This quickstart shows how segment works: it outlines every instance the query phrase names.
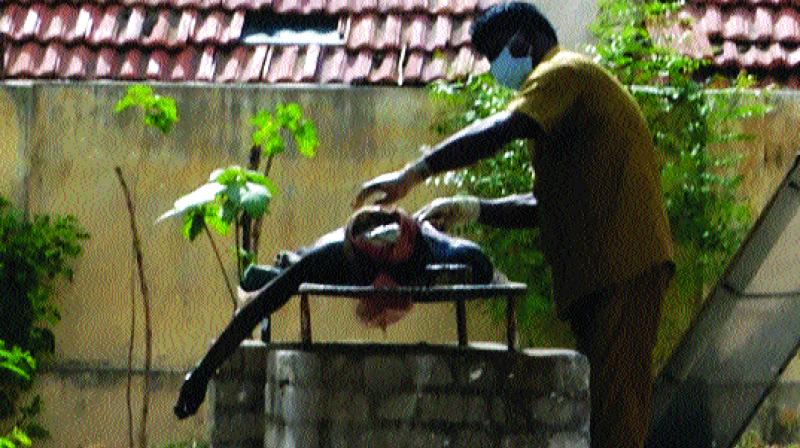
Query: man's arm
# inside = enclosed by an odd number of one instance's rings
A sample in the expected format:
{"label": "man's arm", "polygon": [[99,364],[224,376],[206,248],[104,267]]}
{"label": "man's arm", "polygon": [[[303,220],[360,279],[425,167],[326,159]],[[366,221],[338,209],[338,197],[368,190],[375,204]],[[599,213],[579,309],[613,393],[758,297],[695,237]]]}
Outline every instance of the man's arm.
{"label": "man's arm", "polygon": [[506,144],[517,139],[530,138],[537,138],[542,132],[540,126],[531,117],[519,112],[511,112],[503,111],[470,125],[441,142],[420,159],[427,166],[428,176],[443,172],[467,167],[481,160],[494,154]]}
{"label": "man's arm", "polygon": [[481,199],[479,216],[477,222],[489,226],[501,228],[533,228],[539,226],[538,207],[538,202],[532,193],[527,194],[516,195],[495,199]]}
{"label": "man's arm", "polygon": [[378,204],[389,204],[403,198],[412,188],[432,175],[469,166],[481,159],[493,154],[506,144],[516,139],[529,138],[538,139],[543,133],[542,128],[532,119],[521,112],[499,112],[486,119],[478,121],[454,134],[439,144],[422,157],[406,165],[403,169],[382,175],[364,183],[352,204],[353,208],[361,207],[369,197],[376,193],[383,193],[383,196],[374,202]]}

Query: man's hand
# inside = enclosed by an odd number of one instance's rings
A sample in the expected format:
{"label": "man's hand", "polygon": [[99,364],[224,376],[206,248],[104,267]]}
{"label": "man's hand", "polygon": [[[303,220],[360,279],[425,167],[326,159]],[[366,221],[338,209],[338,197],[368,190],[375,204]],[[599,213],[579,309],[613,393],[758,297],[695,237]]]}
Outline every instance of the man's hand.
{"label": "man's hand", "polygon": [[174,407],[174,413],[180,420],[195,414],[197,410],[204,400],[207,387],[210,379],[193,371],[190,371],[186,376],[183,384],[181,388],[178,400]]}
{"label": "man's hand", "polygon": [[477,222],[480,215],[480,201],[477,197],[471,196],[454,196],[456,197],[438,198],[416,212],[414,216],[419,222],[428,221],[435,227],[440,230],[446,230],[457,224],[464,224]]}
{"label": "man's hand", "polygon": [[401,199],[416,185],[426,179],[429,173],[426,165],[421,159],[414,163],[407,165],[404,169],[397,171],[384,174],[373,179],[363,184],[361,190],[352,204],[353,209],[360,208],[370,196],[376,193],[383,193],[382,197],[375,201],[375,204],[385,205],[393,203]]}

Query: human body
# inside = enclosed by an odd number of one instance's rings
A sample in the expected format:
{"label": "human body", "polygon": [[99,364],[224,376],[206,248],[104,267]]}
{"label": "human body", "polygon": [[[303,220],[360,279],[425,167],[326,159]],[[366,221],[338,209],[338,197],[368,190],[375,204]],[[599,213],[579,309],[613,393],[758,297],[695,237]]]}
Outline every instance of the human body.
{"label": "human body", "polygon": [[[426,269],[429,264],[464,264],[470,268],[472,283],[490,283],[493,278],[493,266],[477,244],[441,233],[430,224],[417,222],[400,210],[390,212],[375,208],[361,210],[353,216],[347,226],[326,234],[309,247],[301,249],[288,266],[276,270],[269,280],[257,290],[245,294],[247,302],[236,314],[197,366],[187,374],[174,409],[175,415],[182,419],[194,414],[203,402],[208,384],[217,368],[233,353],[261,320],[279,309],[295,294],[302,282],[355,286],[371,285],[377,278],[385,278],[404,286],[427,284]],[[381,225],[400,222],[398,241],[392,244],[366,244],[362,234]],[[380,304],[374,304],[365,311],[370,319],[381,322]],[[394,319],[401,310],[385,309]]]}

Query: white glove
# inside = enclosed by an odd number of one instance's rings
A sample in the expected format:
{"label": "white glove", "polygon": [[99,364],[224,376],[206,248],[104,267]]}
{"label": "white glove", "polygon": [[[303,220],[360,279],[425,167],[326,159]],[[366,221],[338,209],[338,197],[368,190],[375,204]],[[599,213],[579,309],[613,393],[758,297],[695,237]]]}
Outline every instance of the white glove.
{"label": "white glove", "polygon": [[479,198],[472,196],[453,196],[455,197],[438,198],[416,212],[414,216],[419,222],[428,221],[435,227],[440,230],[446,230],[457,224],[465,224],[477,222],[480,214],[480,202]]}

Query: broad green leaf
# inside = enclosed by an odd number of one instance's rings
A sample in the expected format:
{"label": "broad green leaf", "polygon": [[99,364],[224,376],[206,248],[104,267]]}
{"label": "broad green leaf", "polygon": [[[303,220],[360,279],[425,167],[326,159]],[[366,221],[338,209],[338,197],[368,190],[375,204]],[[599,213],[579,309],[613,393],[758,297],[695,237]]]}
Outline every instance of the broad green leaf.
{"label": "broad green leaf", "polygon": [[254,127],[262,128],[272,121],[272,115],[267,111],[262,109],[257,112],[255,116],[249,119],[251,125],[256,126]]}
{"label": "broad green leaf", "polygon": [[273,156],[279,154],[283,152],[285,148],[285,144],[283,140],[279,134],[275,132],[275,134],[268,138],[263,146],[264,152],[264,156],[268,157]]}
{"label": "broad green leaf", "polygon": [[252,218],[257,218],[263,215],[266,209],[268,203],[271,198],[271,195],[267,188],[259,184],[248,182],[245,187],[241,189],[241,208]]}
{"label": "broad green leaf", "polygon": [[24,447],[29,447],[32,443],[31,439],[21,430],[15,426],[12,431],[11,438],[17,442],[20,445]]}
{"label": "broad green leaf", "polygon": [[159,217],[156,221],[157,224],[165,219],[185,213],[188,209],[199,207],[215,200],[216,196],[226,188],[221,184],[214,182],[204,185],[192,192],[180,198],[174,203],[174,207]]}
{"label": "broad green leaf", "polygon": [[47,429],[40,425],[36,423],[29,423],[25,428],[26,433],[28,434],[30,438],[39,440],[50,439],[51,435]]}
{"label": "broad green leaf", "polygon": [[204,210],[200,208],[191,211],[184,216],[184,222],[182,228],[182,234],[190,241],[194,241],[201,232],[202,232],[204,223]]}
{"label": "broad green leaf", "polygon": [[276,119],[280,125],[285,127],[293,132],[297,129],[300,120],[302,116],[302,111],[298,103],[290,103],[288,104],[281,104],[276,107],[275,113]]}
{"label": "broad green leaf", "polygon": [[223,194],[224,194],[225,200],[220,204],[224,207],[230,207],[236,210],[240,207],[242,190],[243,185],[232,183],[226,187]]}
{"label": "broad green leaf", "polygon": [[131,107],[140,107],[143,111],[145,125],[157,128],[164,134],[169,132],[178,120],[177,109],[174,99],[170,97],[154,94],[153,90],[147,85],[135,85],[128,88],[126,94],[115,106],[115,112],[118,113]]}
{"label": "broad green leaf", "polygon": [[262,174],[252,170],[248,170],[246,177],[247,181],[251,182],[265,186],[273,197],[278,195],[279,191],[277,187],[269,178]]}
{"label": "broad green leaf", "polygon": [[[218,212],[218,216],[221,221],[230,226],[236,219],[241,208],[241,207],[238,201],[234,204],[229,201],[227,201],[219,206]],[[237,195],[239,195],[238,188],[237,190]]]}
{"label": "broad green leaf", "polygon": [[146,85],[138,84],[129,87],[126,92],[126,94],[122,99],[118,101],[115,107],[115,112],[120,112],[130,107],[137,106],[145,106],[147,102],[148,98],[152,97],[153,93],[152,89]]}
{"label": "broad green leaf", "polygon": [[6,361],[4,362],[0,362],[0,370],[6,370],[12,372],[20,378],[29,381],[30,377],[29,373],[10,362]]}
{"label": "broad green leaf", "polygon": [[242,167],[238,165],[234,165],[224,169],[214,180],[218,183],[227,186],[237,182],[244,171]]}
{"label": "broad green leaf", "polygon": [[227,235],[230,229],[230,221],[227,222],[222,219],[222,211],[219,205],[215,204],[212,204],[206,207],[206,212],[204,219],[209,228],[219,234],[223,235]]}
{"label": "broad green leaf", "polygon": [[280,127],[270,116],[267,120],[263,122],[263,125],[257,127],[256,131],[253,132],[252,136],[253,144],[259,146],[263,148],[268,140],[274,136],[279,134]]}
{"label": "broad green leaf", "polygon": [[312,122],[304,119],[294,134],[297,145],[298,152],[299,152],[304,156],[310,158],[315,156],[315,152],[318,145],[318,142],[316,130]]}

